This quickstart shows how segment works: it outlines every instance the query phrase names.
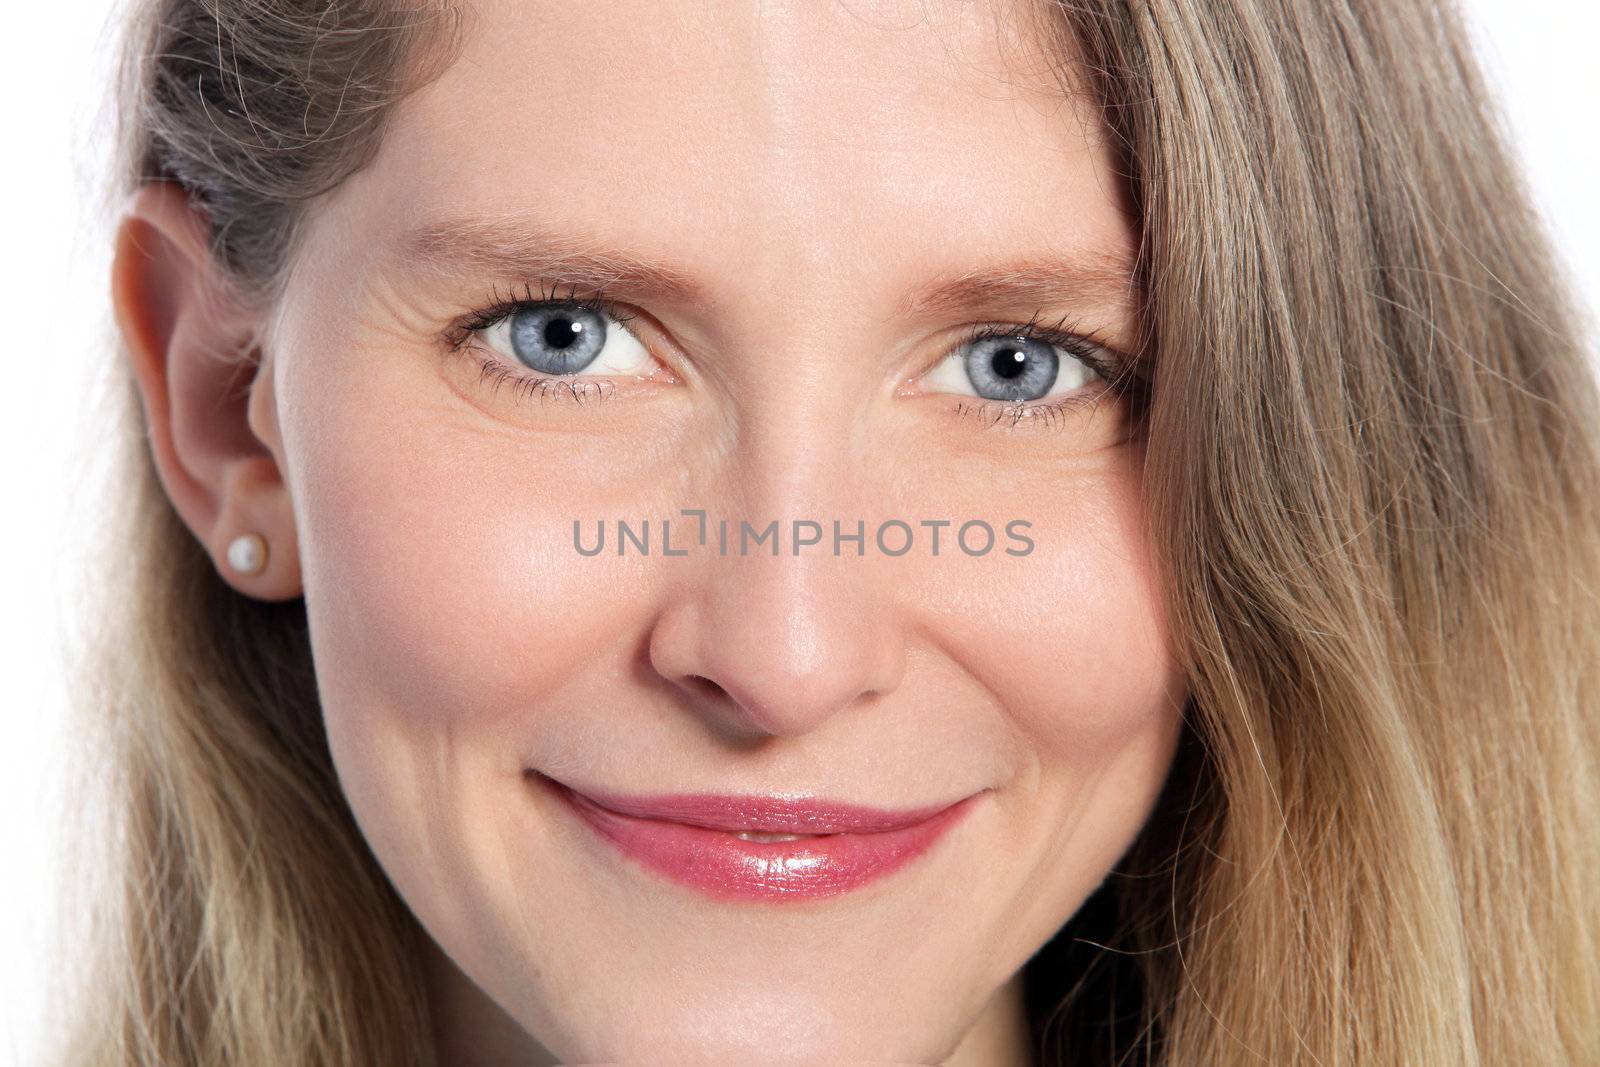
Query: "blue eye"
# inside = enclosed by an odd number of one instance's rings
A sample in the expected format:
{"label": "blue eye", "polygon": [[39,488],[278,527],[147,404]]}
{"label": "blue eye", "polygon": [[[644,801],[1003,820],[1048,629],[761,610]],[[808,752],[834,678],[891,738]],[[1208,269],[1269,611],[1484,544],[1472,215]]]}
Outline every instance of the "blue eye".
{"label": "blue eye", "polygon": [[1030,339],[985,338],[968,345],[963,368],[978,394],[984,398],[1009,401],[1029,401],[1045,396],[1058,376],[1060,362],[1051,345]]}
{"label": "blue eye", "polygon": [[640,373],[650,362],[649,353],[635,335],[607,311],[570,302],[551,301],[521,305],[481,331],[485,342],[494,352],[544,375],[569,376],[586,371],[593,374],[624,375]]}
{"label": "blue eye", "polygon": [[[628,322],[637,316],[604,297],[561,296],[528,290],[520,300],[513,295],[498,298],[444,335],[456,350],[477,337],[484,382],[492,379],[495,389],[510,381],[519,394],[557,395],[565,388],[575,398],[605,394],[606,377],[647,379],[662,369]],[[922,378],[928,391],[975,397],[991,402],[971,410],[1019,420],[1025,415],[1046,421],[1070,405],[1095,403],[1107,392],[1082,388],[1100,380],[1111,394],[1126,390],[1123,359],[1083,332],[1029,323],[1024,325],[992,323],[974,327]],[[1053,405],[1033,403],[1059,393],[1069,394]]]}
{"label": "blue eye", "polygon": [[928,384],[937,391],[959,393],[1007,403],[1025,403],[1041,399],[1055,392],[1072,391],[1098,378],[1098,373],[1061,344],[1018,333],[976,337],[959,346],[928,374]]}

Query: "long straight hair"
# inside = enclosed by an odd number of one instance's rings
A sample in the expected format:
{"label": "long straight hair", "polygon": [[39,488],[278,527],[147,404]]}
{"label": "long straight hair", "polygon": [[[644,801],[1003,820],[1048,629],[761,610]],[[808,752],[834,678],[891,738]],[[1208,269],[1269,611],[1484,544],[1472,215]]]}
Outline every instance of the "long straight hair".
{"label": "long straight hair", "polygon": [[[1030,0],[1024,7],[1061,67],[1063,91],[1089,94],[1121,158],[1140,226],[1149,392],[1144,416],[1148,529],[1165,577],[1172,637],[1192,689],[1179,756],[1148,825],[1096,894],[1025,967],[1029,1014],[1043,1064],[1433,1064],[1600,1063],[1600,703],[1600,404],[1579,321],[1452,9],[1435,0],[1305,3],[1264,0]],[[341,795],[322,731],[302,601],[266,605],[232,591],[166,499],[148,454],[138,396],[124,359],[111,381],[125,448],[100,657],[85,666],[84,705],[110,750],[120,895],[104,926],[71,1064],[429,1065],[420,930],[370,855]],[[129,23],[118,194],[150,179],[182,182],[212,215],[218,258],[244,290],[271,299],[309,205],[369,159],[394,102],[443,66],[461,23],[443,3],[148,0]]]}
{"label": "long straight hair", "polygon": [[[1162,810],[1161,849],[1142,849],[1112,882],[1123,914],[1113,930],[1145,993],[1130,1049],[1112,1011],[1097,1048],[1168,1063],[1600,1063],[1600,840],[1596,673],[1600,652],[1600,408],[1579,322],[1452,8],[1431,2],[1285,4],[1271,0],[1186,0],[1094,5],[1061,1],[1047,11],[1063,52],[1076,47],[1126,166],[1142,222],[1148,321],[1158,380],[1149,414],[1146,495],[1193,695],[1189,723],[1204,745],[1197,781]],[[1064,1046],[1085,1056],[1081,1025]],[[1190,836],[1170,847],[1173,820]]]}

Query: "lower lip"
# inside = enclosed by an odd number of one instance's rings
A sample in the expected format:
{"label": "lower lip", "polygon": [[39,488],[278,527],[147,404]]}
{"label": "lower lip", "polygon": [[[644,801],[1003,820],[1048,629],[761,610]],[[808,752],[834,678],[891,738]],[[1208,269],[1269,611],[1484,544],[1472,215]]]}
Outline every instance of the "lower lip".
{"label": "lower lip", "polygon": [[543,778],[583,822],[620,851],[655,872],[716,899],[730,901],[775,901],[809,899],[838,895],[883,878],[914,860],[957,824],[979,794],[973,794],[916,824],[892,831],[838,833],[771,842],[747,841],[730,832],[613,812],[556,782]]}

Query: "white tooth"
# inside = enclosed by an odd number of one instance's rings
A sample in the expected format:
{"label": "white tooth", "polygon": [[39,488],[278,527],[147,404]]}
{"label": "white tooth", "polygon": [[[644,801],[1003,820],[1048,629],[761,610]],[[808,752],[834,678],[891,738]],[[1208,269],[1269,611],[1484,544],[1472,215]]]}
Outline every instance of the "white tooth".
{"label": "white tooth", "polygon": [[802,837],[809,837],[814,835],[782,834],[767,834],[751,832],[737,832],[736,836],[743,840],[757,842],[767,842],[796,840]]}

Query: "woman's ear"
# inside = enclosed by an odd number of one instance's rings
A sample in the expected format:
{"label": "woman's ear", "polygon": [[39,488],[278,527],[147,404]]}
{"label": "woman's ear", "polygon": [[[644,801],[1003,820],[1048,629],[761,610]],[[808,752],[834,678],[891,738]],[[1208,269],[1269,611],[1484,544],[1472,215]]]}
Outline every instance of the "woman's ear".
{"label": "woman's ear", "polygon": [[[151,450],[163,487],[185,523],[211,554],[221,574],[240,591],[262,600],[288,600],[302,593],[292,501],[284,475],[270,371],[260,347],[261,312],[227,296],[231,292],[212,253],[210,220],[182,186],[162,180],[144,185],[131,198],[117,227],[111,282],[115,317],[142,396]],[[264,565],[243,571],[229,563],[229,548],[237,538],[254,532],[266,543]]]}

